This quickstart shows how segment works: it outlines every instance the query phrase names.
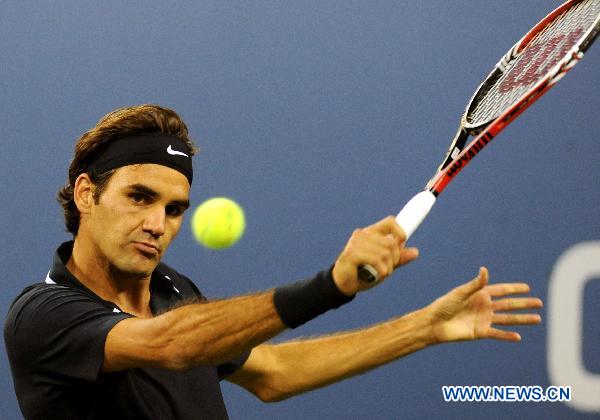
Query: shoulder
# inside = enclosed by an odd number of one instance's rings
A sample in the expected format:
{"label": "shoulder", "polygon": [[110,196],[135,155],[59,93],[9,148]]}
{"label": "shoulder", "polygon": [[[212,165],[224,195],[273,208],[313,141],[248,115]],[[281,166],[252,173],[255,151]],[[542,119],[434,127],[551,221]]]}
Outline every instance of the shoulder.
{"label": "shoulder", "polygon": [[4,335],[6,350],[16,384],[22,387],[31,385],[33,381],[50,380],[56,383],[73,384],[72,379],[92,381],[97,377],[103,358],[105,341],[109,331],[122,320],[132,316],[128,314],[113,312],[115,307],[82,289],[68,285],[39,283],[23,290],[10,307],[4,326]]}
{"label": "shoulder", "polygon": [[102,301],[83,290],[68,285],[39,283],[25,288],[15,299],[9,309],[4,326],[5,340],[9,337],[15,337],[32,334],[36,336],[48,329],[56,329],[65,324],[73,324],[89,318],[96,318],[111,315],[113,310]]}
{"label": "shoulder", "polygon": [[42,311],[45,309],[50,310],[69,301],[90,301],[93,299],[84,292],[69,286],[56,284],[38,283],[27,287],[15,298],[10,307],[8,312],[7,321],[11,319],[17,320],[27,314],[25,313]]}

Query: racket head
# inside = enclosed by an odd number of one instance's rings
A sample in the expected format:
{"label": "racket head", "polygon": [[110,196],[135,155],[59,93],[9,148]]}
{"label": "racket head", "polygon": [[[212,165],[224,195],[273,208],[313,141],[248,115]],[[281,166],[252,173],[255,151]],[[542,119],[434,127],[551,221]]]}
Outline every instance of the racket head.
{"label": "racket head", "polygon": [[598,35],[600,28],[600,0],[569,0],[551,12],[535,26],[504,55],[480,85],[469,102],[461,118],[461,127],[470,134],[475,134],[517,103],[535,89],[536,85],[547,79],[552,80],[566,67],[573,64],[573,59],[579,59]]}
{"label": "racket head", "polygon": [[[475,91],[463,113],[459,128],[436,174],[427,184],[426,188],[438,195],[456,174],[504,128],[522,112],[539,98],[578,62],[600,32],[600,0],[568,0],[550,13],[535,26],[505,54]],[[472,142],[465,147],[469,136],[477,136]]]}

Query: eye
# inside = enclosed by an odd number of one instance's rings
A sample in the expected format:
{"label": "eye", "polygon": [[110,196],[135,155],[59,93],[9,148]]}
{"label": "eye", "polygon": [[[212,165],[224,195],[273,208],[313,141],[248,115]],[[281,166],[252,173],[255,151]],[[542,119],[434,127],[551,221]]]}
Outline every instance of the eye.
{"label": "eye", "polygon": [[182,207],[178,205],[167,205],[165,209],[165,213],[169,216],[176,217],[182,215],[184,211]]}
{"label": "eye", "polygon": [[132,201],[138,204],[142,204],[146,202],[147,202],[148,197],[144,194],[139,192],[134,192],[129,195]]}

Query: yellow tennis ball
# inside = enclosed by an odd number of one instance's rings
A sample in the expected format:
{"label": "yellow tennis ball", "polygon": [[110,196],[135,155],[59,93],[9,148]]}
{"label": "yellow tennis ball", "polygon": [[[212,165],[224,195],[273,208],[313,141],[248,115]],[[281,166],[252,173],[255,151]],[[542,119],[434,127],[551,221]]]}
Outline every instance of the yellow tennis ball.
{"label": "yellow tennis ball", "polygon": [[242,236],[245,230],[245,216],[242,207],[234,201],[228,198],[222,197],[215,197],[207,200],[197,207],[193,214],[191,221],[192,232],[197,241],[207,248],[216,249],[222,249],[227,248],[235,244]]}

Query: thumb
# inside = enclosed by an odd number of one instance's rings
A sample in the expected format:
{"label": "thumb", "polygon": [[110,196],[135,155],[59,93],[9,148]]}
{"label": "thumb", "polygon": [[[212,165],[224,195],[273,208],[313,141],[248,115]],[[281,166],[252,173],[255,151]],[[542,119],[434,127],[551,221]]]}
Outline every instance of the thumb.
{"label": "thumb", "polygon": [[458,287],[458,290],[462,296],[466,297],[469,296],[485,287],[488,283],[489,277],[488,271],[486,267],[480,267],[478,274],[475,278],[468,282]]}

